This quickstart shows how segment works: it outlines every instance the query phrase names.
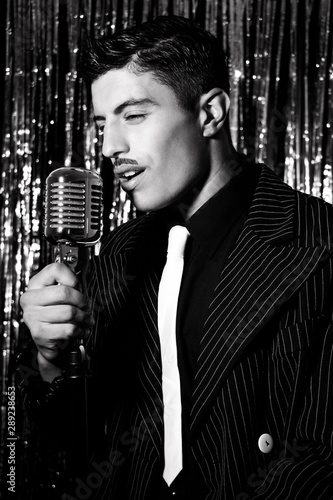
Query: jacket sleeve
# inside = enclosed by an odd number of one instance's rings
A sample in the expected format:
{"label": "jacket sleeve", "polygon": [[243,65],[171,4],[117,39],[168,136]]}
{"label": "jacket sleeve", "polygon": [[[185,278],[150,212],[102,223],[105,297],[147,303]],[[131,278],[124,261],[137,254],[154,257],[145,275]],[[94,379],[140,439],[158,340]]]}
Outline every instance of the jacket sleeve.
{"label": "jacket sleeve", "polygon": [[29,418],[40,425],[52,427],[54,429],[54,420],[60,423],[59,418],[57,418],[58,408],[66,406],[68,401],[67,386],[65,377],[61,376],[54,379],[52,383],[46,382],[41,377],[38,366],[37,355],[38,351],[33,341],[30,340],[17,359],[16,374],[17,384],[20,390],[24,406]]}
{"label": "jacket sleeve", "polygon": [[[103,387],[99,380],[99,373],[94,364],[96,343],[100,343],[104,332],[104,323],[103,302],[94,300],[93,293],[99,298],[94,262],[97,258],[93,257],[89,263],[88,284],[88,292],[94,304],[94,313],[96,322],[90,333],[89,338],[85,341],[87,357],[85,365],[85,372],[86,376],[83,381],[77,383],[67,377],[65,371],[50,383],[43,380],[40,374],[37,356],[39,351],[32,339],[29,330],[27,336],[30,340],[17,358],[16,367],[16,381],[20,391],[24,408],[28,418],[41,432],[45,433],[63,449],[67,447],[71,437],[71,423],[73,419],[72,415],[78,415],[78,409],[83,411],[87,414],[90,448],[97,447],[104,435],[105,416]],[[79,384],[79,393],[85,396],[84,400],[77,397],[76,392]]]}

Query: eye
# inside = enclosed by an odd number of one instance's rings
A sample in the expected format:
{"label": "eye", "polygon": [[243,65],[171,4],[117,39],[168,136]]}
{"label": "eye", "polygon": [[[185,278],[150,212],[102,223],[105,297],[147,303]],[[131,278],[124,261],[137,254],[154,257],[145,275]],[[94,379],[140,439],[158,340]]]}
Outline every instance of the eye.
{"label": "eye", "polygon": [[130,122],[138,122],[143,120],[147,115],[146,113],[130,113],[125,116],[125,121]]}

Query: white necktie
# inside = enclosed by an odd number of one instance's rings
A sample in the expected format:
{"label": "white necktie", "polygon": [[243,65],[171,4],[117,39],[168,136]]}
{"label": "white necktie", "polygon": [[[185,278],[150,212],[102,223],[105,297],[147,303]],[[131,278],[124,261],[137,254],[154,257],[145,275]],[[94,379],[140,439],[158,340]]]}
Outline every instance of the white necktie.
{"label": "white necktie", "polygon": [[176,318],[178,298],[184,263],[184,251],[187,238],[189,234],[186,228],[182,226],[173,226],[169,233],[169,237],[167,259],[159,286],[158,301],[158,326],[161,346],[162,368],[162,384],[164,408],[164,443],[165,465],[163,477],[169,486],[182,469],[182,432],[180,380],[177,359],[176,330]]}

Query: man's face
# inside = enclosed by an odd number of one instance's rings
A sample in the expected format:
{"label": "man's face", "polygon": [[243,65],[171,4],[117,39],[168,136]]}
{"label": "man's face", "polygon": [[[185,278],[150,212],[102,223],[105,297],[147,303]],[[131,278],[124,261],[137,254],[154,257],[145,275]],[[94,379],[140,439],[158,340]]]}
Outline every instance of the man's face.
{"label": "man's face", "polygon": [[138,76],[124,68],[110,71],[92,83],[92,97],[96,122],[103,131],[103,154],[111,159],[122,187],[130,196],[137,208],[142,211],[155,210],[181,201],[185,194],[194,187],[203,176],[207,165],[206,146],[202,134],[198,116],[187,112],[180,107],[173,91],[168,87],[158,82],[150,72]]}

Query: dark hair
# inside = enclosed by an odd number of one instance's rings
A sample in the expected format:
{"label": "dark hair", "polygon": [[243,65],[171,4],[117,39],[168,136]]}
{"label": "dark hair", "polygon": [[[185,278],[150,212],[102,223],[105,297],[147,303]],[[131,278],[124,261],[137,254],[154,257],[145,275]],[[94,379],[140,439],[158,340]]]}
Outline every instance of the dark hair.
{"label": "dark hair", "polygon": [[225,56],[217,39],[208,32],[187,19],[175,16],[160,16],[151,21],[136,25],[107,37],[95,40],[87,39],[80,56],[79,73],[89,84],[110,70],[122,68],[126,66],[134,73],[150,72],[155,75],[156,79],[169,87],[174,91],[180,105],[185,109],[191,112],[195,109],[200,96],[215,87],[219,87],[229,94],[229,85],[228,68]]}

